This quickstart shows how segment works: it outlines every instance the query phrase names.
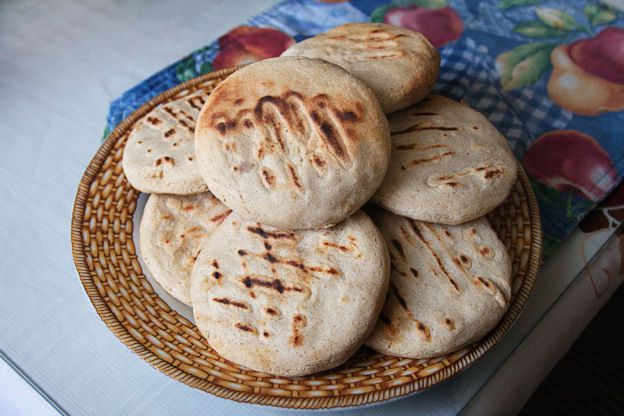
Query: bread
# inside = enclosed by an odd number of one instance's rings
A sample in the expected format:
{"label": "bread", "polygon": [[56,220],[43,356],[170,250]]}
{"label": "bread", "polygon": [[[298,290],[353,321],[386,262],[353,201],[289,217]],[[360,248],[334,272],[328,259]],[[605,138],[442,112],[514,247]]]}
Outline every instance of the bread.
{"label": "bread", "polygon": [[389,116],[393,150],[389,169],[383,183],[374,196],[373,201],[387,210],[413,219],[446,224],[459,224],[482,216],[496,207],[507,197],[516,179],[517,163],[506,140],[484,116],[466,105],[438,95],[432,95],[418,104]]}
{"label": "bread", "polygon": [[194,151],[194,132],[197,116],[206,99],[207,95],[202,92],[164,104],[158,106],[137,122],[131,131],[124,149],[122,163],[125,175],[134,188],[147,193],[162,193],[186,195],[206,192],[208,189],[197,167]]}
{"label": "bread", "polygon": [[367,84],[376,95],[384,111],[390,113],[406,107],[424,98],[432,89],[437,79],[440,66],[440,57],[438,51],[422,34],[403,28],[377,23],[350,23],[339,26],[321,34],[305,40],[292,46],[284,52],[281,56],[302,56],[322,59],[340,66]]}
{"label": "bread", "polygon": [[251,64],[235,72],[219,85],[209,97],[200,114],[196,134],[196,152],[200,170],[211,191],[244,219],[287,229],[305,229],[330,226],[343,220],[362,206],[380,185],[387,169],[390,155],[390,141],[387,121],[375,97],[366,85],[339,67],[320,60],[290,57],[269,59]]}
{"label": "bread", "polygon": [[389,248],[392,266],[390,286],[387,299],[378,324],[366,344],[382,353],[420,359],[449,353],[478,340],[492,330],[508,308],[511,295],[511,263],[506,249],[486,220],[482,218],[457,226],[440,225],[412,220],[379,209],[373,218],[380,229]]}
{"label": "bread", "polygon": [[153,277],[169,294],[184,303],[191,305],[189,289],[192,268],[204,242],[216,228],[228,216],[231,211],[210,193],[206,192],[200,194],[185,196],[152,194],[146,203],[140,225],[140,246],[142,257]]}
{"label": "bread", "polygon": [[300,376],[335,367],[349,358],[369,335],[377,319],[387,292],[389,265],[387,249],[379,231],[365,214],[361,211],[334,227],[321,230],[285,231],[242,220],[232,213],[207,241],[193,269],[191,291],[195,322],[212,348],[227,359],[251,369],[281,376]]}

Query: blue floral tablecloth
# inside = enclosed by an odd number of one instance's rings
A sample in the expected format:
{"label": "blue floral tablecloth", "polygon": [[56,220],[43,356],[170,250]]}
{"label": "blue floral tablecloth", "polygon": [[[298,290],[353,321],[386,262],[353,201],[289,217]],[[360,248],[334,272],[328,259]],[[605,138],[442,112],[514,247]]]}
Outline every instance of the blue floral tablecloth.
{"label": "blue floral tablecloth", "polygon": [[541,208],[545,239],[545,255],[549,256],[587,213],[619,185],[624,173],[624,14],[601,3],[589,1],[574,2],[553,0],[398,0],[391,2],[376,0],[330,1],[286,0],[263,12],[209,44],[153,75],[125,93],[111,104],[107,122],[106,133],[146,101],[177,84],[215,69],[277,56],[293,43],[347,22],[372,21],[404,26],[421,32],[440,48],[442,65],[436,89],[444,95],[464,100],[487,116],[507,138],[515,154],[523,163],[532,181]]}

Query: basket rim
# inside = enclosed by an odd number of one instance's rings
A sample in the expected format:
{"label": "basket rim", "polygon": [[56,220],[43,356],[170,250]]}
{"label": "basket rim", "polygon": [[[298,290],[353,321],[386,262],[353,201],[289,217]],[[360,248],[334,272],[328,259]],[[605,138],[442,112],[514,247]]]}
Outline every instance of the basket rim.
{"label": "basket rim", "polygon": [[238,402],[290,409],[315,410],[356,407],[394,400],[428,388],[450,378],[471,365],[501,340],[517,319],[526,304],[536,280],[542,256],[542,231],[539,207],[528,177],[521,164],[518,162],[518,178],[525,192],[531,221],[531,240],[527,270],[522,285],[513,302],[497,326],[471,351],[449,366],[433,374],[406,384],[356,395],[321,397],[316,398],[271,396],[258,393],[235,391],[191,375],[168,363],[149,350],[131,335],[115,316],[96,288],[87,265],[84,242],[82,238],[82,227],[91,184],[96,178],[109,154],[128,128],[163,101],[174,96],[183,90],[194,87],[211,80],[229,75],[242,66],[238,66],[211,72],[184,82],[156,96],[142,105],[115,127],[105,140],[89,163],[78,186],[72,211],[71,230],[72,256],[81,282],[86,293],[100,318],[114,335],[128,348],[146,362],[166,375],[191,387],[199,389],[217,396]]}

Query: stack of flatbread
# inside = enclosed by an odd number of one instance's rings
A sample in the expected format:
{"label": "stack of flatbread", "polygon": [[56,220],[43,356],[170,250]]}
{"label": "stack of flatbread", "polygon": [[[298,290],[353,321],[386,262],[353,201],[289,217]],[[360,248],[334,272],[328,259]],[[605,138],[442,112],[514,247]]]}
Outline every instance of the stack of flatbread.
{"label": "stack of flatbread", "polygon": [[150,194],[140,226],[140,252],[154,279],[172,296],[193,307],[195,322],[211,346],[225,358],[252,369],[282,376],[302,376],[343,364],[363,343],[383,353],[420,359],[445,354],[479,340],[495,326],[509,306],[511,294],[511,266],[507,251],[484,217],[507,197],[516,178],[516,162],[504,138],[483,116],[466,105],[430,92],[439,74],[439,52],[419,33],[382,24],[346,24],[295,45],[280,57],[253,63],[233,73],[209,94],[198,93],[157,107],[133,127],[124,150],[123,169],[133,187]]}

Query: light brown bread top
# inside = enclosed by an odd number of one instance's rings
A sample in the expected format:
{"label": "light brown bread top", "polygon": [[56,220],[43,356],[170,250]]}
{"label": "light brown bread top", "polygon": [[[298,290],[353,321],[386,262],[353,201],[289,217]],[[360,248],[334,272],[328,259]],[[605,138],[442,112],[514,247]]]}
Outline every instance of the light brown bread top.
{"label": "light brown bread top", "polygon": [[167,292],[180,301],[190,305],[191,301],[189,289],[192,268],[204,242],[224,220],[231,211],[209,192],[187,196],[159,194],[152,194],[146,203],[140,225],[140,248],[143,260],[154,278]]}
{"label": "light brown bread top", "polygon": [[379,231],[361,210],[333,228],[289,232],[242,220],[233,213],[206,243],[192,273],[191,293],[196,324],[212,348],[227,359],[254,370],[282,376],[299,376],[329,369],[346,361],[364,341],[375,325],[387,291],[389,264],[387,249]]}
{"label": "light brown bread top", "polygon": [[212,192],[243,218],[285,229],[305,229],[329,226],[340,222],[363,205],[380,185],[387,169],[390,155],[390,141],[387,121],[375,97],[366,85],[337,66],[323,61],[304,58],[274,58],[255,63],[238,70],[218,86],[208,99],[200,115],[196,136],[196,152],[200,169]]}
{"label": "light brown bread top", "polygon": [[293,45],[282,54],[282,56],[304,56],[310,58],[319,58],[338,65],[366,83],[376,95],[384,111],[390,113],[406,107],[424,98],[432,89],[437,79],[440,65],[440,57],[436,48],[421,34],[407,29],[379,23],[348,23]]}
{"label": "light brown bread top", "polygon": [[134,188],[147,193],[162,193],[188,195],[207,191],[208,189],[197,167],[194,149],[194,132],[197,118],[207,96],[205,93],[198,93],[168,103],[160,105],[138,121],[131,131],[124,149],[122,163],[125,175]]}
{"label": "light brown bread top", "polygon": [[452,226],[420,222],[379,210],[374,216],[375,222],[380,228],[390,251],[392,268],[388,296],[378,324],[366,344],[382,353],[420,359],[449,353],[478,340],[492,330],[508,308],[511,294],[511,263],[506,249],[484,217],[458,226]]}
{"label": "light brown bread top", "polygon": [[431,95],[418,104],[389,116],[392,139],[392,155],[389,169],[383,183],[374,196],[372,201],[391,212],[418,220],[447,224],[459,224],[482,216],[496,207],[506,198],[516,179],[517,163],[506,140],[484,116],[468,106],[439,95]]}

